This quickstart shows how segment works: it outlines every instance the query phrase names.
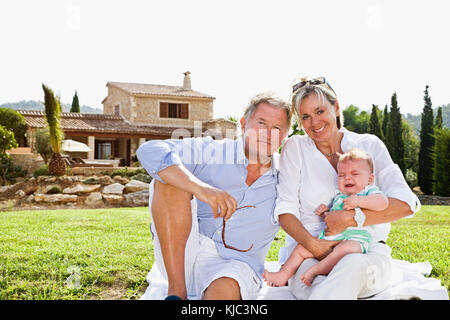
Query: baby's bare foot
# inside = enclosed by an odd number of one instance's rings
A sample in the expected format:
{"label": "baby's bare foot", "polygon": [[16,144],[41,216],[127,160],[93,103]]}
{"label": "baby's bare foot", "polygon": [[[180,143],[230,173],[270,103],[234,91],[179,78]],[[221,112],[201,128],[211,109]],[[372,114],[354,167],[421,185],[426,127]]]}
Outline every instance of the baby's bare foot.
{"label": "baby's bare foot", "polygon": [[313,272],[308,272],[311,270],[307,270],[304,274],[302,274],[300,278],[304,283],[306,285],[309,287],[311,286],[313,281],[316,276]]}
{"label": "baby's bare foot", "polygon": [[266,281],[268,286],[275,287],[285,286],[287,283],[286,275],[282,272],[281,271],[277,272],[270,272],[268,271],[266,269],[262,275],[263,279]]}

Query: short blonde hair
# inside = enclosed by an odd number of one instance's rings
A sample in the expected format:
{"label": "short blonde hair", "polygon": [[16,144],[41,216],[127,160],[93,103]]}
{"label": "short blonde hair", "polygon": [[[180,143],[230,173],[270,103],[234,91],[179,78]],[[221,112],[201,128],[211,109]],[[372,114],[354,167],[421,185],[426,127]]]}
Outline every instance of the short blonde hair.
{"label": "short blonde hair", "polygon": [[289,102],[283,99],[273,92],[262,92],[252,97],[244,112],[244,118],[247,123],[251,118],[255,112],[258,105],[262,103],[266,103],[276,108],[281,109],[285,111],[287,116],[288,131],[291,125],[292,115],[291,108]]}
{"label": "short blonde hair", "polygon": [[339,162],[349,161],[354,160],[366,160],[369,166],[371,173],[373,173],[373,162],[370,156],[366,151],[356,148],[352,148],[351,150],[347,152],[342,154],[338,154],[339,158]]}

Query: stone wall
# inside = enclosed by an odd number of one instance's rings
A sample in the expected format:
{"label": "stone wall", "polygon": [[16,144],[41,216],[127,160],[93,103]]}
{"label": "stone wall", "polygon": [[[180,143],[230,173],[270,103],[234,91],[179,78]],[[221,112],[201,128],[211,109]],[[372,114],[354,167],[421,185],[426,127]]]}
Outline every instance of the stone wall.
{"label": "stone wall", "polygon": [[25,181],[9,186],[0,187],[0,210],[17,210],[26,209],[33,210],[37,209],[82,208],[126,207],[148,206],[149,190],[148,192],[149,184],[141,181],[119,176],[112,178],[106,175],[100,175],[96,176],[64,176],[60,177],[44,176],[29,179]]}
{"label": "stone wall", "polygon": [[27,175],[32,175],[35,170],[36,170],[45,164],[45,163],[41,156],[37,154],[32,153],[28,153],[26,154],[11,154],[11,160],[15,167],[16,166],[20,166],[22,169],[27,171]]}

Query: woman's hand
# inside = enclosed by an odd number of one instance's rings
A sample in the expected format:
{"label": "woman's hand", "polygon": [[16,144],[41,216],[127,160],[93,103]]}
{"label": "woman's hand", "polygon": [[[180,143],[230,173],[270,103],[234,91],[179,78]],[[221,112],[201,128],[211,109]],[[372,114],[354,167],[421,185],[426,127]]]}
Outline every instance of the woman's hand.
{"label": "woman's hand", "polygon": [[342,232],[349,227],[356,226],[356,222],[354,220],[354,210],[335,210],[337,211],[332,211],[325,213],[324,222],[326,223],[325,236],[329,236],[338,234]]}
{"label": "woman's hand", "polygon": [[333,241],[321,239],[316,238],[314,242],[309,246],[308,245],[308,250],[312,253],[314,257],[320,260],[324,259],[327,255],[331,253],[333,249],[340,241]]}

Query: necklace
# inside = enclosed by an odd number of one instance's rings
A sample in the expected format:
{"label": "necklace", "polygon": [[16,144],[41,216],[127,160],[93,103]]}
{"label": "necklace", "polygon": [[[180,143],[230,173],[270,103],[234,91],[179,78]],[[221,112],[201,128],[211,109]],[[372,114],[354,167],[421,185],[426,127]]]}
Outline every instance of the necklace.
{"label": "necklace", "polygon": [[336,152],[332,152],[334,153],[326,153],[327,158],[328,157],[332,157],[330,156],[336,155]]}

